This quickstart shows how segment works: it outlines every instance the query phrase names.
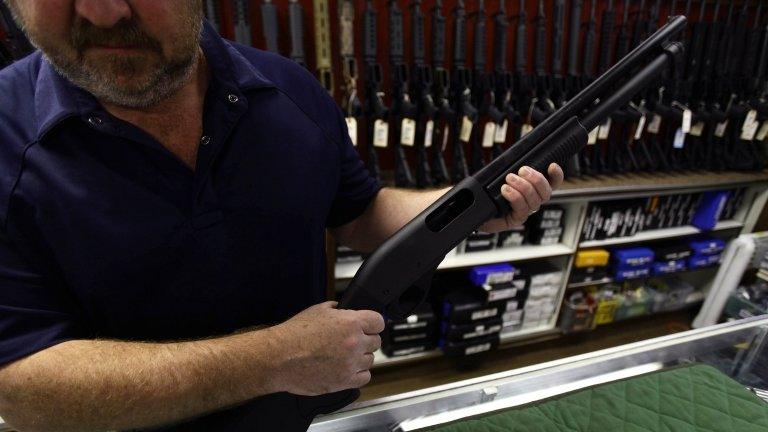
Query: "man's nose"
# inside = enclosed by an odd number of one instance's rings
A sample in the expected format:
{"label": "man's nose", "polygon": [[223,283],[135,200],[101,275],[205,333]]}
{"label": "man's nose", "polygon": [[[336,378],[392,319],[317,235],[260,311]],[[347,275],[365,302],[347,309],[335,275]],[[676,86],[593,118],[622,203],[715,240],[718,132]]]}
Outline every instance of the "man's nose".
{"label": "man's nose", "polygon": [[75,10],[78,15],[87,20],[96,27],[111,28],[121,20],[131,18],[131,9],[126,0],[75,0]]}

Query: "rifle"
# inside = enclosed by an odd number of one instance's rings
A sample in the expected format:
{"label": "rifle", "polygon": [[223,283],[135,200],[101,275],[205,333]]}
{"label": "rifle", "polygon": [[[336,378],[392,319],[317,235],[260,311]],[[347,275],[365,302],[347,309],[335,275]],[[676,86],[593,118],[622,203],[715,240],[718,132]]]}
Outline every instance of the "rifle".
{"label": "rifle", "polygon": [[34,48],[26,37],[23,32],[16,24],[10,11],[4,3],[0,2],[0,29],[5,35],[5,41],[1,41],[7,52],[6,56],[12,59],[20,59],[34,51]]}
{"label": "rifle", "polygon": [[[596,30],[596,24],[595,11],[597,0],[591,0],[589,17],[587,22],[584,25],[585,29],[583,55],[582,66],[581,83],[580,88],[584,88],[593,80],[594,66]],[[596,143],[596,134],[592,132],[588,141],[588,145],[581,154],[580,165],[584,174],[593,174],[598,172],[597,167],[593,162],[595,152],[594,147]]]}
{"label": "rifle", "polygon": [[[571,5],[568,44],[568,59],[567,74],[564,83],[563,92],[566,100],[568,100],[577,94],[582,88],[581,78],[579,72],[579,51],[580,35],[583,0],[572,0]],[[566,167],[566,176],[579,176],[582,174],[581,159],[580,155],[576,155]]]}
{"label": "rifle", "polygon": [[538,124],[555,111],[555,105],[551,98],[551,94],[552,84],[549,76],[546,72],[546,42],[547,26],[543,0],[539,0],[535,22],[536,22],[534,44],[534,76],[536,88],[536,97],[532,102],[529,108],[529,124]]}
{"label": "rifle", "polygon": [[435,4],[431,11],[431,22],[432,42],[431,57],[433,80],[433,86],[432,90],[433,100],[437,109],[437,114],[435,118],[431,170],[435,187],[447,183],[450,177],[443,154],[449,137],[450,127],[456,115],[449,100],[450,84],[450,77],[448,71],[445,67],[445,49],[446,45],[445,36],[445,18],[442,13],[442,0],[436,0]]}
{"label": "rifle", "polygon": [[383,101],[384,94],[380,89],[382,78],[382,70],[377,58],[377,13],[372,4],[372,0],[366,0],[366,6],[363,17],[363,58],[365,65],[365,113],[367,120],[367,139],[368,169],[372,177],[379,181],[381,177],[377,148],[387,148],[389,127],[387,121],[388,109]]}
{"label": "rifle", "polygon": [[252,32],[250,22],[250,0],[233,0],[234,37],[236,42],[248,46],[252,46]]}
{"label": "rifle", "polygon": [[290,57],[291,59],[305,68],[307,68],[304,43],[303,9],[297,0],[289,0],[289,21],[291,45],[291,50]]}
{"label": "rifle", "polygon": [[261,9],[260,7],[262,22],[262,26],[266,49],[272,52],[279,53],[278,42],[279,28],[277,10],[274,4],[269,0],[262,0]]}
{"label": "rifle", "polygon": [[499,110],[496,105],[494,89],[491,81],[492,77],[486,71],[486,38],[487,34],[486,23],[487,18],[483,0],[478,0],[478,8],[474,14],[474,33],[473,72],[472,76],[474,104],[478,110],[478,115],[485,123],[479,123],[481,127],[477,127],[472,135],[471,158],[470,172],[475,173],[485,165],[484,149],[493,147],[494,137],[497,128],[503,121],[505,113]]}
{"label": "rifle", "polygon": [[480,171],[458,184],[386,241],[365,261],[350,283],[338,307],[349,309],[368,309],[380,311],[396,319],[406,316],[423,301],[429,290],[433,272],[447,253],[479,226],[492,218],[509,213],[510,207],[499,191],[508,173],[513,173],[526,164],[544,173],[551,162],[564,163],[587,144],[587,131],[595,127],[614,110],[624,105],[639,91],[656,80],[658,76],[682,52],[680,44],[669,41],[685,27],[686,18],[677,17],[653,35],[519,141]]}
{"label": "rifle", "polygon": [[218,0],[204,0],[204,14],[206,18],[217,33],[220,33],[221,25],[221,18],[220,5]]}
{"label": "rifle", "polygon": [[635,22],[632,33],[631,44],[631,48],[635,48],[641,43],[647,33],[645,33],[647,26],[642,20],[645,10],[645,0],[641,0],[639,6],[638,10],[633,14],[635,15],[634,22]]}
{"label": "rifle", "polygon": [[553,0],[552,27],[552,52],[550,72],[551,73],[550,84],[550,97],[558,108],[565,103],[567,96],[565,92],[565,88],[563,76],[563,41],[565,21],[565,0]]}
{"label": "rifle", "polygon": [[527,48],[528,44],[527,25],[527,14],[525,8],[525,0],[520,0],[517,19],[516,36],[515,67],[515,75],[514,79],[516,100],[516,110],[521,116],[521,123],[516,136],[518,139],[526,134],[532,128],[531,111],[531,106],[532,94],[535,89],[532,76],[527,73]]}
{"label": "rifle", "polygon": [[433,145],[434,131],[434,118],[437,112],[437,108],[434,103],[431,95],[432,79],[432,71],[426,63],[425,52],[424,16],[421,10],[421,0],[411,0],[410,6],[411,14],[412,56],[412,72],[413,82],[412,89],[413,95],[412,100],[416,101],[416,116],[417,120],[416,139],[416,153],[417,159],[416,182],[417,187],[424,188],[432,186],[433,182],[427,149]]}
{"label": "rifle", "polygon": [[397,7],[397,0],[388,0],[389,29],[389,66],[392,72],[392,94],[391,105],[389,114],[393,132],[390,137],[394,151],[395,167],[395,184],[399,187],[414,187],[414,181],[403,146],[411,146],[415,145],[417,107],[411,102],[408,90],[408,69],[404,62],[403,31],[403,12]]}
{"label": "rifle", "polygon": [[507,66],[508,33],[509,23],[506,14],[505,0],[500,0],[498,12],[493,16],[494,28],[493,79],[495,86],[495,96],[496,108],[502,115],[502,122],[496,125],[492,148],[492,158],[496,158],[503,152],[502,145],[506,144],[508,128],[510,123],[516,121],[519,115],[516,111],[512,103],[513,77]]}
{"label": "rifle", "polygon": [[313,0],[314,23],[315,35],[316,69],[318,79],[323,87],[333,96],[334,85],[332,71],[332,59],[330,35],[330,24],[328,0]]}
{"label": "rifle", "polygon": [[466,16],[463,0],[458,0],[453,12],[454,20],[453,68],[451,76],[452,80],[451,88],[453,95],[453,109],[455,113],[453,120],[450,134],[453,153],[453,163],[451,174],[453,183],[458,183],[468,176],[468,169],[463,147],[464,143],[469,142],[473,127],[477,119],[478,114],[477,109],[471,104],[471,74],[465,65],[466,41]]}
{"label": "rifle", "polygon": [[[608,163],[612,158],[616,145],[615,141],[616,130],[611,137],[611,127],[614,120],[609,117],[603,124],[599,126],[596,144],[592,146],[592,155],[591,167],[593,172],[600,173],[611,171],[611,168]],[[608,0],[607,6],[602,15],[599,44],[598,61],[598,73],[601,74],[605,72],[611,64],[611,51],[612,35],[615,19],[615,13],[613,9],[613,0]],[[609,143],[609,138],[613,138],[613,144]]]}
{"label": "rifle", "polygon": [[358,142],[358,120],[362,115],[362,105],[357,95],[358,68],[354,48],[354,24],[355,10],[353,0],[339,0],[340,46],[339,52],[341,58],[344,94],[342,99],[341,108],[344,113],[351,142],[356,146]]}
{"label": "rifle", "polygon": [[611,54],[612,33],[615,25],[615,13],[613,7],[613,0],[608,0],[607,7],[603,12],[601,21],[600,40],[600,48],[598,66],[598,70],[599,74],[603,74],[612,63]]}

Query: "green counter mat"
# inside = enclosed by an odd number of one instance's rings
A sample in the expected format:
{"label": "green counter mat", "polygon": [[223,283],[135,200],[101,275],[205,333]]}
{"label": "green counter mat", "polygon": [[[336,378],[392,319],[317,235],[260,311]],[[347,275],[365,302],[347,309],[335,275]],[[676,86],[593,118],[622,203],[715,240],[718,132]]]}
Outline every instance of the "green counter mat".
{"label": "green counter mat", "polygon": [[444,432],[675,432],[768,432],[768,405],[737,382],[710,366],[693,364],[592,387],[523,406],[454,422],[429,430]]}

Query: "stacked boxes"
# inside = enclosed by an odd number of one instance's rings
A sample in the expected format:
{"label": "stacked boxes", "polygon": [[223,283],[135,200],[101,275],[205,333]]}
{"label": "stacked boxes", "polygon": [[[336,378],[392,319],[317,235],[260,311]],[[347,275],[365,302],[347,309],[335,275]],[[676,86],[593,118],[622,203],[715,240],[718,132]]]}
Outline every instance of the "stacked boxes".
{"label": "stacked boxes", "polygon": [[385,330],[382,334],[382,351],[389,356],[401,356],[431,350],[436,347],[439,327],[439,321],[430,304],[424,302],[413,313],[404,320],[387,320]]}
{"label": "stacked boxes", "polygon": [[721,254],[725,247],[725,241],[717,238],[708,238],[710,239],[694,240],[689,243],[692,253],[688,260],[688,268],[693,269],[702,268],[716,265],[720,262]]}
{"label": "stacked boxes", "polygon": [[563,233],[564,208],[557,206],[545,206],[536,213],[530,216],[526,224],[529,231],[529,243],[537,245],[550,245],[559,243]]}
{"label": "stacked boxes", "polygon": [[594,329],[594,319],[596,307],[595,301],[589,294],[582,291],[577,291],[570,294],[564,303],[560,327],[563,333],[573,333]]}
{"label": "stacked boxes", "polygon": [[663,275],[687,270],[687,262],[692,253],[691,249],[687,244],[681,243],[676,244],[670,244],[654,247],[655,259],[652,269],[653,276]]}
{"label": "stacked boxes", "polygon": [[[530,264],[521,267],[521,273],[520,278],[526,280],[528,288],[528,297],[523,308],[523,319],[520,328],[525,329],[546,325],[552,318],[556,309],[559,291],[562,285],[564,274],[563,270],[556,267],[546,262]],[[504,331],[515,331],[514,327]]]}
{"label": "stacked boxes", "polygon": [[646,247],[633,247],[629,248],[615,249],[612,254],[613,260],[613,274],[614,280],[618,282],[629,279],[633,279],[650,276],[651,271],[651,264],[654,260],[654,251]]}
{"label": "stacked boxes", "polygon": [[504,300],[489,302],[487,294],[481,287],[469,287],[451,291],[446,294],[443,303],[442,331],[439,345],[447,356],[461,356],[475,354],[493,349],[498,345],[501,326],[501,318],[504,312],[506,304]]}
{"label": "stacked boxes", "polygon": [[521,277],[521,271],[508,264],[497,264],[495,265],[481,266],[473,268],[470,273],[470,279],[475,286],[481,286],[487,294],[487,302],[506,301],[505,311],[501,318],[504,328],[518,328],[522,325],[523,309],[529,294],[527,278]]}
{"label": "stacked boxes", "polygon": [[577,283],[592,282],[602,280],[608,276],[608,266],[610,254],[607,250],[601,249],[593,249],[591,250],[582,250],[577,252],[574,263],[574,268],[571,273],[571,283]]}
{"label": "stacked boxes", "polygon": [[595,326],[613,322],[616,311],[620,305],[620,301],[617,295],[618,287],[611,285],[607,285],[602,289],[591,294],[596,303],[595,313],[593,323]]}

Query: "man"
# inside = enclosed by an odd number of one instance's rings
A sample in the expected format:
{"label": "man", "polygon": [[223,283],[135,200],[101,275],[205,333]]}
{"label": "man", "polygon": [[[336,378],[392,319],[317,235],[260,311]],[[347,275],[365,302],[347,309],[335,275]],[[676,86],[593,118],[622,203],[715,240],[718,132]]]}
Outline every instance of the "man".
{"label": "man", "polygon": [[[257,430],[265,424],[285,430],[306,421],[290,395],[317,395],[366,385],[384,321],[377,312],[338,310],[324,299],[324,231],[328,227],[340,243],[370,251],[445,191],[415,192],[382,189],[367,175],[349,141],[339,109],[306,71],[281,57],[223,41],[203,20],[199,0],[6,0],[30,39],[41,51],[0,72],[0,366],[0,415],[20,431],[53,431],[146,429],[172,424],[166,430]],[[515,210],[504,219],[489,221],[482,229],[495,232],[524,222],[562,181],[562,171],[555,164],[548,169],[552,184],[532,169],[510,176],[501,191]]]}

